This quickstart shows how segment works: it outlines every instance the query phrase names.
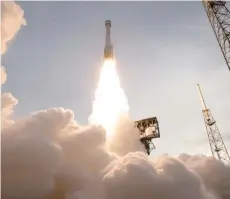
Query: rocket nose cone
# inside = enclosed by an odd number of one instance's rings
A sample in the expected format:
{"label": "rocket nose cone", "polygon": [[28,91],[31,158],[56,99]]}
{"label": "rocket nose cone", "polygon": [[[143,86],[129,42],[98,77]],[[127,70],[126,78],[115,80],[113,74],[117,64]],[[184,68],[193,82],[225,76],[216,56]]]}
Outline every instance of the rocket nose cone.
{"label": "rocket nose cone", "polygon": [[105,26],[109,25],[111,28],[111,20],[106,20],[105,22]]}

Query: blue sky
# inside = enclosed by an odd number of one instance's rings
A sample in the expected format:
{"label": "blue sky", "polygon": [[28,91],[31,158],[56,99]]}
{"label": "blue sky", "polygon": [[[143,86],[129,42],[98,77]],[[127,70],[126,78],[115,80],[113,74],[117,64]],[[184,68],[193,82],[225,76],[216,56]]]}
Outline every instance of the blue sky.
{"label": "blue sky", "polygon": [[226,145],[230,151],[230,125],[230,78],[228,70],[201,2],[18,2],[24,11],[27,25],[21,29],[3,57],[1,62],[6,68],[8,76],[6,84],[2,88],[3,92],[10,92],[20,101],[15,110],[15,116],[24,116],[34,111],[57,106],[72,109],[75,113],[76,120],[85,125],[92,108],[92,103],[100,69],[102,64],[105,35],[104,21],[108,19],[112,20],[112,40],[117,61],[117,68],[122,86],[128,98],[130,107],[130,113],[133,120],[156,116],[160,124],[161,138],[156,141],[157,150],[152,154],[160,154],[164,153],[177,154],[184,152],[193,154],[198,153],[210,154],[205,128],[201,112],[201,106],[195,83],[200,83],[207,105],[211,110],[219,125],[220,130],[226,140]]}

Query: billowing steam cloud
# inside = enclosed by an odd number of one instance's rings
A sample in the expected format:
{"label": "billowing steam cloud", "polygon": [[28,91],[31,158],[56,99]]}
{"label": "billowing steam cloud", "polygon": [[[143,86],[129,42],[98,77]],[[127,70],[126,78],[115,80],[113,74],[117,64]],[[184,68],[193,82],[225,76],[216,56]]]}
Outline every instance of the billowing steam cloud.
{"label": "billowing steam cloud", "polygon": [[22,25],[26,25],[26,22],[24,18],[24,12],[19,5],[18,6],[15,2],[9,1],[1,1],[1,45],[1,54],[4,54],[6,51],[7,44],[13,39],[21,27]]}
{"label": "billowing steam cloud", "polygon": [[[9,1],[1,1],[1,56],[5,53],[7,48],[7,44],[14,38],[21,27],[22,25],[26,25],[26,22],[24,18],[24,12],[19,5],[18,6],[15,2]],[[17,104],[17,100],[9,93],[4,93],[1,98],[1,104],[2,110],[1,115],[2,125],[2,129],[7,123],[12,123],[12,121],[7,121],[8,118],[11,114],[13,110],[13,107]],[[6,67],[1,66],[0,70],[1,74],[1,85],[5,83],[7,79],[7,74],[5,68]]]}
{"label": "billowing steam cloud", "polygon": [[[1,135],[2,137],[2,170],[1,174],[2,180],[2,199],[9,199],[125,199],[230,199],[230,168],[224,165],[211,157],[199,156],[191,156],[183,154],[176,158],[165,156],[153,159],[148,158],[143,152],[143,148],[139,141],[139,135],[130,121],[124,121],[118,125],[110,152],[105,148],[105,132],[102,128],[95,126],[81,126],[75,121],[73,111],[60,108],[54,108],[37,112],[25,118],[20,118],[14,121],[10,120],[9,118],[17,101],[9,92],[2,95],[2,116],[3,126]],[[2,48],[6,49],[6,45],[14,36],[22,24],[26,24],[23,18],[23,11],[19,6],[12,2],[2,2],[3,7],[4,35]],[[5,76],[2,71],[2,80],[6,80]]]}
{"label": "billowing steam cloud", "polygon": [[7,78],[7,75],[4,67],[2,65],[0,69],[1,75],[1,85],[5,83]]}

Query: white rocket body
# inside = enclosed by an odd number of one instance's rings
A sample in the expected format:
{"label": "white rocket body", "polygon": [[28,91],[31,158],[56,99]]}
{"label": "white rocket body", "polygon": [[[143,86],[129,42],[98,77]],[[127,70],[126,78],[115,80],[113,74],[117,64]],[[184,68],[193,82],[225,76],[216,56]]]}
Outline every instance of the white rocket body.
{"label": "white rocket body", "polygon": [[111,21],[109,20],[107,20],[105,21],[106,33],[105,45],[104,52],[104,58],[107,59],[113,59],[113,45],[111,43],[111,37],[110,33],[111,25]]}

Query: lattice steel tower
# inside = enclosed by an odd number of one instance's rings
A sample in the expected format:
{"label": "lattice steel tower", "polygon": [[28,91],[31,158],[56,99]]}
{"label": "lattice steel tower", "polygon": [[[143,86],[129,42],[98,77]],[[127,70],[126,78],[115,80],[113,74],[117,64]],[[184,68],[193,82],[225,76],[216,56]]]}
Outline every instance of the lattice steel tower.
{"label": "lattice steel tower", "polygon": [[230,13],[227,7],[226,6],[226,1],[212,1],[202,0],[203,5],[212,27],[219,44],[220,47],[226,62],[229,70],[230,72]]}
{"label": "lattice steel tower", "polygon": [[227,165],[230,165],[230,157],[226,148],[223,140],[220,133],[218,128],[216,122],[213,117],[210,110],[208,109],[207,109],[199,84],[197,84],[198,89],[200,96],[203,110],[202,111],[206,128],[210,146],[211,147],[211,151],[213,156],[221,161]]}

